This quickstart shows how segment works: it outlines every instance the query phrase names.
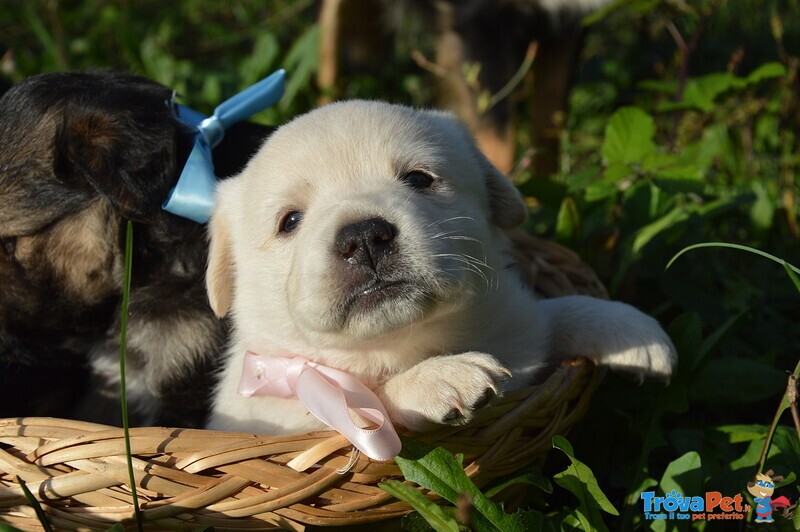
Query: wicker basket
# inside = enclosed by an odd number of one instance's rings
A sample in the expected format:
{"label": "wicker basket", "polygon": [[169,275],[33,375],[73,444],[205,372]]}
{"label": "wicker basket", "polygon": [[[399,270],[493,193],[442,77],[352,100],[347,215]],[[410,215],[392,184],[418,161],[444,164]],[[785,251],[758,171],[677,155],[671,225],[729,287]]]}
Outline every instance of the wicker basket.
{"label": "wicker basket", "polygon": [[[200,430],[158,428],[132,428],[131,441],[141,512],[150,530],[208,527],[224,530],[302,529],[306,525],[333,526],[369,523],[400,517],[411,509],[393,498],[376,486],[386,478],[403,478],[394,462],[376,462],[354,452],[351,445],[338,433],[331,431],[274,437]],[[16,478],[22,478],[41,503],[51,524],[58,529],[104,530],[120,520],[132,526],[133,509],[121,429],[89,423],[51,418],[12,418],[0,420],[0,521],[29,531],[42,529],[33,509],[27,504]],[[551,448],[551,436],[565,433],[583,415],[590,397],[603,372],[582,359],[560,365],[543,383],[507,394],[482,411],[470,426],[444,429],[416,437],[464,454],[465,471],[478,486],[523,468]],[[517,259],[527,281],[543,298],[577,293],[606,298],[606,292],[593,273],[575,254],[557,245],[520,233],[513,234]]]}

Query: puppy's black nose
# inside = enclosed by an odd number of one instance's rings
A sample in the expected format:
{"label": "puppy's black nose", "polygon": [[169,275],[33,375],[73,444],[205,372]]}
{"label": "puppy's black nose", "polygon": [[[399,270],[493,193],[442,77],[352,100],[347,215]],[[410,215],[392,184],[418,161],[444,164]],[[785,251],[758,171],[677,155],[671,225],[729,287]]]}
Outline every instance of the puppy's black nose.
{"label": "puppy's black nose", "polygon": [[364,264],[374,268],[382,258],[393,253],[394,247],[393,243],[397,234],[397,228],[383,218],[371,218],[342,227],[336,235],[335,249],[342,259],[354,264]]}

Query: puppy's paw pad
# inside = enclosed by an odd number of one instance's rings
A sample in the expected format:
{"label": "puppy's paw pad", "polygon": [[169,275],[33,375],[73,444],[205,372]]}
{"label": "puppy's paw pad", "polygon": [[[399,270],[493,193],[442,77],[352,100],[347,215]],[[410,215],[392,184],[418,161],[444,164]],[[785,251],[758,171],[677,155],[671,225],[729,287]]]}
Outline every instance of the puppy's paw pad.
{"label": "puppy's paw pad", "polygon": [[456,354],[427,359],[389,382],[383,390],[383,398],[393,420],[412,430],[427,430],[441,424],[462,425],[472,420],[475,411],[485,407],[496,397],[502,393],[502,389],[510,374],[494,357],[481,353]]}

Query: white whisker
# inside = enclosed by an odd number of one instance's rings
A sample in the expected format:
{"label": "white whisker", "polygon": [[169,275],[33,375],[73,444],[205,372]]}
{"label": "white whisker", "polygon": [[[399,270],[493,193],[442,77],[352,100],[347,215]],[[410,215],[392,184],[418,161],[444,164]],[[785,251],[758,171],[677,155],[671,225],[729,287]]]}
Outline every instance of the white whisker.
{"label": "white whisker", "polygon": [[458,216],[436,221],[426,226],[426,228],[429,228],[439,224],[446,223],[458,220],[467,220],[476,223],[476,221],[474,218],[465,216]]}

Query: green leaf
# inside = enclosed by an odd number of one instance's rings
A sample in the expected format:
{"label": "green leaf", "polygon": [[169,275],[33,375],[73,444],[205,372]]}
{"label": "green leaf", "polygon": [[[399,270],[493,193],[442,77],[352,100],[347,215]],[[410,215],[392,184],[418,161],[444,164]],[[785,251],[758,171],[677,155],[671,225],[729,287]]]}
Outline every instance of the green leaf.
{"label": "green leaf", "polygon": [[718,123],[707,126],[703,132],[700,140],[688,145],[684,151],[681,158],[685,161],[695,165],[706,172],[721,155],[729,153],[732,149],[729,130],[725,123]]}
{"label": "green leaf", "polygon": [[765,79],[767,79],[786,76],[787,72],[786,68],[781,63],[775,62],[770,62],[760,66],[751,72],[745,79],[748,84],[752,84],[757,83]]}
{"label": "green leaf", "polygon": [[590,528],[586,528],[587,524],[581,519],[581,515],[576,509],[570,512],[563,515],[561,523],[561,531],[583,530],[587,531],[592,529]]}
{"label": "green leaf", "polygon": [[628,178],[634,177],[634,173],[630,167],[627,164],[615,163],[610,165],[603,170],[603,180],[609,183],[616,183]]}
{"label": "green leaf", "polygon": [[111,527],[106,531],[108,532],[125,532],[125,527],[121,523],[116,523]]}
{"label": "green leaf", "polygon": [[750,212],[750,218],[755,226],[763,230],[769,229],[772,225],[775,211],[775,204],[763,182],[757,181],[752,184],[752,188],[756,196],[756,198],[751,207]]}
{"label": "green leaf", "polygon": [[702,192],[705,183],[704,178],[704,168],[685,156],[653,153],[647,156],[642,161],[642,170],[653,175],[655,183],[663,190],[672,194],[684,192]]}
{"label": "green leaf", "polygon": [[744,82],[729,72],[719,72],[696,78],[689,79],[686,84],[681,102],[662,102],[657,106],[657,110],[664,111],[695,109],[705,112],[711,112],[715,106],[714,100],[721,94],[737,86],[742,86]]}
{"label": "green leaf", "polygon": [[665,215],[651,223],[644,226],[636,232],[632,246],[632,251],[637,254],[655,237],[672,226],[685,220],[689,217],[689,213],[682,207],[676,207]]}
{"label": "green leaf", "polygon": [[639,485],[633,489],[629,491],[625,504],[628,505],[636,504],[640,499],[640,494],[645,491],[658,485],[658,481],[654,479],[649,477],[645,477]]}
{"label": "green leaf", "polygon": [[727,435],[728,441],[730,443],[741,443],[756,440],[763,440],[766,436],[768,432],[768,427],[764,425],[728,425],[716,427],[716,429],[714,429]]}
{"label": "green leaf", "polygon": [[584,197],[586,201],[591,202],[602,200],[617,193],[617,187],[614,181],[610,181],[605,179],[601,179],[591,184],[586,188]]}
{"label": "green leaf", "polygon": [[605,136],[602,148],[602,154],[607,163],[630,163],[639,161],[645,156],[656,151],[653,140],[655,133],[655,124],[651,116],[637,107],[622,107],[615,112],[610,119],[605,130]]}
{"label": "green leaf", "polygon": [[658,169],[654,172],[657,178],[665,180],[673,179],[700,182],[704,177],[703,170],[695,165],[690,163],[684,163]]}
{"label": "green leaf", "polygon": [[632,169],[627,164],[612,164],[603,170],[601,178],[592,182],[586,186],[584,196],[587,201],[595,201],[604,199],[615,194],[621,189],[623,185],[622,181],[628,179],[633,179],[635,175]]}
{"label": "green leaf", "polygon": [[464,471],[461,464],[451,453],[440,447],[436,447],[402,436],[403,447],[401,453],[395,460],[406,479],[416,483],[434,492],[454,504],[461,493],[471,496],[475,511],[473,525],[476,530],[524,531],[528,517],[521,514],[506,514],[500,504],[491,500],[477,488]]}
{"label": "green leaf", "polygon": [[474,485],[464,473],[462,467],[449,452],[439,447],[435,447],[407,438],[403,438],[403,448],[397,459],[397,463],[406,479],[435,492],[455,505],[459,493],[469,493]]}
{"label": "green leaf", "polygon": [[727,466],[730,470],[734,471],[742,469],[751,469],[757,466],[762,451],[764,446],[765,437],[757,440],[751,440],[744,453],[740,456],[730,461]]}
{"label": "green leaf", "polygon": [[681,164],[682,161],[679,155],[664,153],[651,153],[642,158],[641,164],[642,166],[642,170],[648,172]]}
{"label": "green leaf", "polygon": [[556,233],[557,239],[561,242],[573,242],[580,236],[580,213],[574,200],[570,197],[566,197],[562,203],[557,216],[556,229]]}
{"label": "green leaf", "polygon": [[579,506],[576,510],[576,516],[584,530],[607,530],[603,520],[601,510],[613,515],[619,515],[619,513],[600,488],[594,475],[590,468],[574,457],[574,452],[570,443],[563,436],[553,436],[553,447],[565,453],[572,464],[563,471],[553,476],[555,482],[575,495],[579,501]]}
{"label": "green leaf", "polygon": [[661,489],[665,494],[675,490],[685,495],[697,494],[701,492],[703,478],[701,467],[701,459],[698,453],[694,451],[690,451],[670,463],[664,471],[660,484]]}
{"label": "green leaf", "polygon": [[458,532],[459,528],[458,524],[455,520],[444,513],[441,507],[426,497],[422,492],[396,480],[387,480],[379,485],[379,487],[394,497],[408,503],[430,524],[432,528],[438,532]]}
{"label": "green leaf", "polygon": [[729,72],[722,72],[712,73],[705,76],[689,79],[686,83],[682,99],[678,102],[662,102],[657,105],[657,110],[664,111],[695,109],[705,112],[711,112],[715,107],[715,101],[718,96],[732,89],[740,89],[759,82],[765,79],[780,77],[786,75],[786,68],[781,63],[768,63],[759,67],[745,78],[740,78]]}
{"label": "green leaf", "polygon": [[[566,176],[567,182],[567,192],[572,194],[585,191],[585,189],[591,182],[596,180],[598,175],[601,175],[601,167],[591,165],[586,168],[574,172]],[[538,177],[536,179],[532,179],[520,188],[523,193],[526,186],[532,181],[541,181],[542,179]],[[563,199],[563,191],[558,197]]]}
{"label": "green leaf", "polygon": [[690,192],[701,193],[705,185],[704,172],[700,168],[693,164],[680,164],[673,166],[659,169],[654,172],[654,181],[658,187],[665,191],[673,194],[678,193],[686,193]]}

